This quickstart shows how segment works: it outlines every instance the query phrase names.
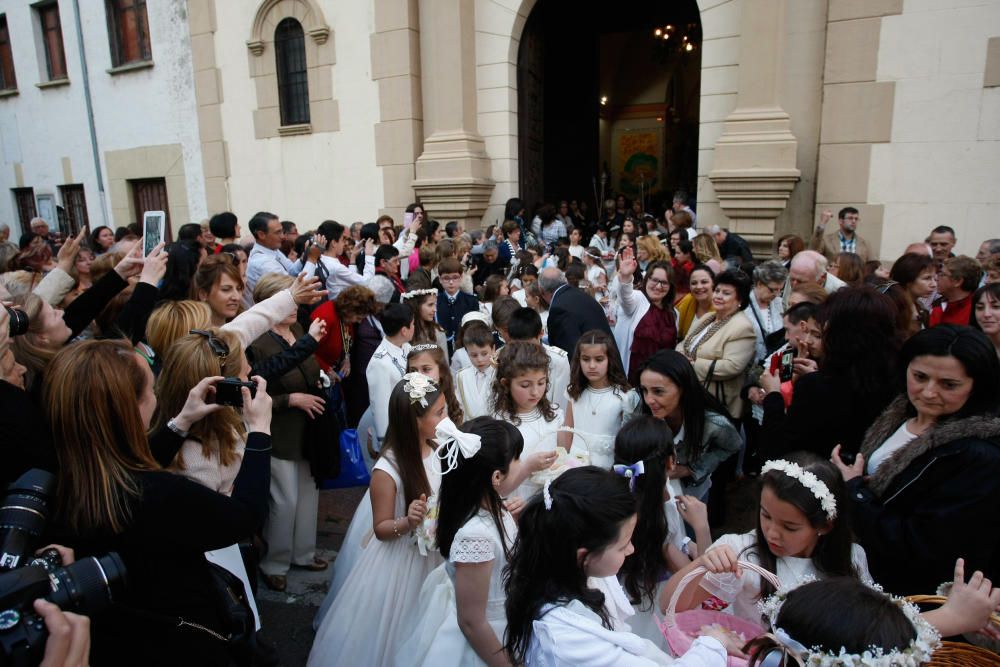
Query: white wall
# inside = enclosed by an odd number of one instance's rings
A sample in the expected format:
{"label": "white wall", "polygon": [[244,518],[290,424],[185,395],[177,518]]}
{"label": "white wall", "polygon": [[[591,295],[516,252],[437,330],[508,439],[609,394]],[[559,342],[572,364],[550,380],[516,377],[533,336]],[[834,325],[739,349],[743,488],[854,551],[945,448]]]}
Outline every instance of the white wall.
{"label": "white wall", "polygon": [[[81,0],[81,17],[100,152],[166,144],[182,144],[189,211],[194,221],[206,216],[203,178],[190,56],[190,42],[184,0],[173,0],[147,3],[154,67],[111,76],[111,60],[104,3],[97,0]],[[0,99],[0,135],[2,154],[0,166],[0,220],[9,223],[16,238],[18,225],[10,188],[15,187],[14,163],[21,162],[25,187],[33,187],[36,194],[55,194],[60,205],[57,186],[68,182],[84,184],[91,228],[105,223],[98,190],[84,96],[82,71],[72,1],[59,1],[63,39],[70,85],[40,90],[35,84],[46,79],[43,60],[40,69],[34,29],[37,18],[30,6],[18,0],[0,0],[0,12],[7,16],[16,70],[19,95]],[[69,158],[72,181],[65,180],[62,158]]]}
{"label": "white wall", "polygon": [[897,257],[908,243],[922,240],[934,226],[944,224],[955,228],[958,241],[956,252],[974,255],[982,240],[1000,236],[1000,87],[983,88],[988,38],[1000,36],[1000,2],[965,0],[906,0],[901,15],[882,18],[877,80],[896,81],[891,143],[873,145],[869,183],[869,201],[885,205],[882,256]]}
{"label": "white wall", "polygon": [[[253,111],[256,107],[256,89],[249,72],[247,43],[258,2],[234,2],[219,0],[216,4],[215,56],[222,76],[222,124],[230,162],[229,186],[232,209],[244,222],[258,210],[268,210],[298,223],[300,229],[313,228],[327,218],[345,223],[374,220],[385,201],[381,169],[375,165],[375,143],[374,126],[380,116],[377,83],[371,79],[370,35],[375,31],[372,2],[318,2],[331,31],[329,38],[335,44],[336,62],[333,67],[333,95],[339,106],[339,131],[265,139],[254,138]],[[273,48],[260,57],[274,58]]]}

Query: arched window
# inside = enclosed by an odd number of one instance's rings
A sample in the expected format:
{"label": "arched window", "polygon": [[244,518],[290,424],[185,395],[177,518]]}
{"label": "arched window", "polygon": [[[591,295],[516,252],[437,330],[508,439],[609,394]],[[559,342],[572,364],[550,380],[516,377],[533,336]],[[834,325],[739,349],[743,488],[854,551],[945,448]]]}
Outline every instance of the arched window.
{"label": "arched window", "polygon": [[310,118],[307,68],[303,28],[295,18],[285,18],[278,25],[275,31],[275,45],[281,124],[284,126],[310,123]]}

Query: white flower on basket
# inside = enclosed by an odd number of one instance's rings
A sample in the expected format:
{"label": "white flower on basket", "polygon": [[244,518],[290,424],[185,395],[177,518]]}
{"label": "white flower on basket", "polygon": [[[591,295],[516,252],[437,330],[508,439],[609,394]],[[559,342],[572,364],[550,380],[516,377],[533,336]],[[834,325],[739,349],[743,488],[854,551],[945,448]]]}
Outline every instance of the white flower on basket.
{"label": "white flower on basket", "polygon": [[427,509],[423,520],[415,529],[416,542],[420,556],[426,556],[430,553],[436,551],[438,547],[437,538],[437,526],[440,509],[439,507],[437,494],[433,494],[427,501]]}

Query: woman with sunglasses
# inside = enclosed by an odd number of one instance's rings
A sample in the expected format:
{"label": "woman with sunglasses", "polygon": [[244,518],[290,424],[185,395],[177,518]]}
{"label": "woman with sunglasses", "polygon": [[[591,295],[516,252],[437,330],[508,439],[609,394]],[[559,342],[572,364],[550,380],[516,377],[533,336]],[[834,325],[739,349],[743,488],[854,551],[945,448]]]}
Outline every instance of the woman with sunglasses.
{"label": "woman with sunglasses", "polygon": [[614,336],[630,386],[638,386],[638,368],[659,349],[673,349],[677,342],[677,316],[673,306],[674,291],[671,265],[666,261],[654,261],[648,265],[641,287],[638,291],[633,287],[633,275],[639,269],[634,250],[627,248],[621,253],[617,288],[618,316],[614,329]]}

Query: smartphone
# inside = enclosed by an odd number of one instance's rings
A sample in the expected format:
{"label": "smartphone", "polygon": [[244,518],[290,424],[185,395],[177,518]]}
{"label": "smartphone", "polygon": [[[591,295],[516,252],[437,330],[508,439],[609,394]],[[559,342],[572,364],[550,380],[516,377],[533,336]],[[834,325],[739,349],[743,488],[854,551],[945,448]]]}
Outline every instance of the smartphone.
{"label": "smartphone", "polygon": [[156,246],[164,240],[165,220],[166,216],[164,211],[146,211],[143,216],[143,255],[148,256]]}
{"label": "smartphone", "polygon": [[405,212],[403,218],[403,225],[404,229],[408,229],[412,223],[415,215],[411,212]]}
{"label": "smartphone", "polygon": [[786,382],[792,380],[793,374],[794,351],[788,350],[781,355],[781,362],[779,378],[782,382]]}
{"label": "smartphone", "polygon": [[241,389],[245,387],[249,388],[251,397],[255,397],[257,385],[254,381],[243,382],[239,378],[233,377],[227,377],[215,385],[215,404],[237,407],[243,407],[243,398]]}

